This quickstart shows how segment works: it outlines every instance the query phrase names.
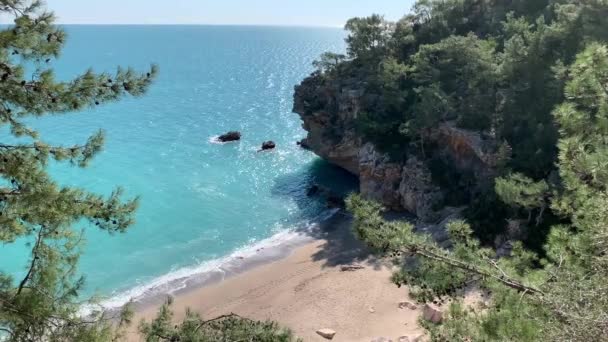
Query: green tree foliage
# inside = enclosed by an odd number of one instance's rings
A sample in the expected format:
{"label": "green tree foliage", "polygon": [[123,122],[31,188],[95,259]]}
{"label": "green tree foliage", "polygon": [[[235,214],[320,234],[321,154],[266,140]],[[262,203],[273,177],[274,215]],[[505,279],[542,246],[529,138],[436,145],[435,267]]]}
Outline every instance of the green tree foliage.
{"label": "green tree foliage", "polygon": [[[545,181],[536,182],[518,173],[497,181],[497,193],[507,202],[528,209],[548,204],[564,223],[553,226],[546,241],[542,257],[526,249],[517,241],[509,257],[499,259],[493,250],[482,246],[473,236],[471,227],[463,221],[454,221],[447,226],[453,245],[450,249],[439,247],[429,236],[414,233],[411,224],[383,220],[380,207],[353,195],[347,203],[355,216],[356,233],[371,246],[400,260],[413,258],[392,278],[398,285],[411,285],[413,294],[421,301],[437,300],[450,302],[446,320],[440,325],[425,323],[435,341],[604,341],[608,335],[608,287],[605,280],[608,275],[608,227],[608,194],[605,163],[608,159],[608,152],[606,140],[608,124],[608,47],[592,42],[576,59],[574,63],[565,73],[565,101],[554,109],[554,117],[559,130],[559,180],[551,196],[546,196],[550,188]],[[462,290],[472,282],[491,295],[485,307],[474,309],[465,307],[461,301]]]}
{"label": "green tree foliage", "polygon": [[[608,2],[602,0],[418,0],[410,13],[394,24],[385,22],[381,16],[374,15],[367,18],[353,18],[347,25],[348,58],[331,67],[334,72],[324,75],[313,84],[339,85],[362,92],[353,124],[365,142],[370,142],[397,161],[406,160],[414,156],[430,165],[442,158],[446,168],[452,167],[445,153],[445,143],[437,140],[444,127],[455,127],[468,130],[482,138],[485,153],[497,156],[492,177],[517,174],[511,182],[499,181],[497,188],[493,178],[474,185],[460,185],[461,181],[469,178],[465,171],[436,172],[446,193],[466,192],[450,205],[470,207],[465,212],[475,231],[486,244],[505,231],[507,220],[526,220],[539,228],[535,232],[547,232],[552,220],[562,220],[548,204],[547,199],[559,185],[554,181],[557,171],[559,130],[552,111],[566,100],[567,66],[572,65],[577,55],[593,42],[608,43]],[[498,191],[503,191],[503,195],[517,195],[516,187],[539,185],[543,182],[550,188],[535,205],[510,201],[500,203]],[[335,102],[325,97],[325,102],[318,104],[330,113],[336,113]],[[534,238],[545,239],[540,233]],[[307,103],[314,103],[312,95]]]}
{"label": "green tree foliage", "polygon": [[[553,167],[557,157],[556,143],[558,136],[551,113],[554,107],[563,101],[563,66],[570,64],[587,43],[593,41],[608,41],[608,26],[603,19],[608,12],[608,4],[602,0],[575,1],[571,0],[552,1],[544,0],[522,1],[492,0],[422,0],[417,2],[411,13],[396,23],[386,22],[381,16],[373,15],[367,18],[353,18],[347,24],[348,59],[340,63],[339,73],[332,74],[334,78],[360,78],[366,85],[366,92],[380,97],[379,101],[370,103],[363,111],[368,113],[359,124],[364,132],[368,126],[372,132],[384,129],[380,134],[368,134],[368,139],[380,147],[407,149],[410,144],[418,144],[420,132],[437,126],[440,122],[454,120],[462,127],[490,133],[499,141],[508,143],[512,152],[509,167],[534,179],[546,177]],[[386,77],[386,65],[399,65],[402,70],[397,84],[392,77]],[[399,130],[406,135],[399,140]]]}
{"label": "green tree foliage", "polygon": [[[104,138],[103,132],[94,133],[83,145],[59,146],[46,143],[38,134],[23,123],[24,119],[74,112],[120,99],[128,95],[140,96],[147,90],[157,73],[156,66],[143,73],[120,68],[113,74],[88,71],[68,81],[55,80],[52,66],[65,42],[66,33],[54,25],[54,16],[45,10],[43,2],[36,0],[0,0],[0,15],[15,16],[14,24],[0,29],[0,125],[6,134],[0,145],[0,244],[28,242],[31,252],[23,273],[18,277],[0,272],[0,341],[99,342],[120,341],[126,338],[125,329],[131,324],[132,314],[128,306],[117,316],[97,311],[84,318],[79,312],[84,301],[80,294],[84,284],[84,277],[78,274],[77,265],[84,241],[84,228],[95,227],[111,234],[122,233],[133,223],[133,214],[137,206],[137,199],[123,199],[121,190],[117,189],[108,196],[100,196],[78,188],[60,186],[47,174],[47,166],[52,162],[66,162],[78,167],[85,167],[103,146]],[[161,332],[180,337],[180,341],[226,341],[230,340],[269,341],[291,341],[291,334],[272,323],[262,323],[235,317],[203,323],[192,312],[176,329],[168,330],[170,317],[167,307],[163,307],[156,319],[142,330],[150,341],[162,341],[155,333]],[[192,329],[199,321],[204,327]]]}
{"label": "green tree foliage", "polygon": [[156,67],[142,74],[126,69],[120,69],[114,74],[87,72],[68,81],[56,81],[52,67],[54,59],[58,57],[67,35],[53,24],[55,16],[45,10],[41,1],[7,0],[0,2],[0,14],[15,16],[14,24],[0,30],[0,124],[5,131],[21,139],[5,137],[5,141],[0,144],[0,241],[5,244],[28,240],[31,250],[30,258],[22,275],[16,279],[6,273],[0,273],[0,329],[12,341],[88,341],[111,340],[117,333],[101,314],[91,318],[91,322],[78,316],[80,293],[85,279],[77,273],[76,266],[84,237],[83,230],[72,228],[86,222],[111,234],[124,232],[133,222],[133,213],[137,206],[137,199],[123,200],[120,188],[108,196],[100,196],[77,188],[60,186],[48,175],[46,168],[51,161],[67,162],[82,168],[101,150],[104,139],[103,132],[94,133],[83,145],[57,146],[45,143],[35,130],[29,128],[22,121],[27,118],[69,113],[120,99],[127,95],[138,96],[144,93],[156,75]]}
{"label": "green tree foliage", "polygon": [[536,182],[526,177],[521,174],[515,173],[506,178],[497,178],[495,187],[497,195],[500,197],[502,201],[513,206],[525,209],[528,213],[528,222],[530,222],[533,210],[538,209],[540,210],[537,218],[536,225],[540,224],[544,210],[547,208],[547,198],[550,194],[548,184],[543,180]]}
{"label": "green tree foliage", "polygon": [[176,325],[174,324],[173,313],[170,308],[173,300],[169,299],[160,309],[156,318],[150,322],[142,322],[139,329],[146,342],[180,341],[185,342],[210,342],[233,341],[270,342],[286,342],[297,341],[289,330],[279,327],[275,322],[260,322],[247,319],[234,314],[220,316],[209,320],[204,320],[197,314],[187,309],[185,320]]}
{"label": "green tree foliage", "polygon": [[390,40],[393,29],[393,23],[386,21],[381,15],[371,15],[373,16],[362,18],[352,18],[346,23],[345,28],[350,33],[346,39],[348,46],[348,57],[366,59],[375,58],[383,54]]}
{"label": "green tree foliage", "polygon": [[319,60],[315,60],[313,63],[313,66],[318,69],[319,72],[324,73],[330,73],[336,69],[340,63],[345,60],[346,56],[330,52],[325,52],[327,53],[322,54]]}

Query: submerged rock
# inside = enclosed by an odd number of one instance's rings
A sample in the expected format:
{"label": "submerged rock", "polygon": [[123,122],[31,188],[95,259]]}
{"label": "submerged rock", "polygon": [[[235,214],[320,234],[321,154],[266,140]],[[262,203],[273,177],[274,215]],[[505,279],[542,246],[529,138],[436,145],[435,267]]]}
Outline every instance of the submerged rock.
{"label": "submerged rock", "polygon": [[312,149],[311,148],[306,139],[302,139],[302,140],[297,142],[297,145],[304,149],[308,150]]}
{"label": "submerged rock", "polygon": [[226,142],[237,141],[241,139],[241,133],[237,131],[231,131],[221,135],[216,139],[221,142]]}
{"label": "submerged rock", "polygon": [[307,191],[307,196],[310,197],[317,195],[321,190],[319,186],[315,184],[313,184]]}
{"label": "submerged rock", "polygon": [[336,195],[329,195],[327,198],[327,207],[330,208],[343,208],[346,206],[344,198]]}
{"label": "submerged rock", "polygon": [[263,142],[261,150],[262,151],[274,149],[276,146],[275,142],[271,141],[265,141],[267,142]]}

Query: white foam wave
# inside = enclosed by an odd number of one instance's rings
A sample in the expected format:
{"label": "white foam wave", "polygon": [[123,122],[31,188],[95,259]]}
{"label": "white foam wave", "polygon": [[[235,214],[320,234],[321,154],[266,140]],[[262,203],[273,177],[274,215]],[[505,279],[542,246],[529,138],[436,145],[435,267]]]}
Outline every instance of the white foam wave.
{"label": "white foam wave", "polygon": [[[81,315],[91,314],[95,310],[109,310],[119,308],[131,301],[137,301],[150,296],[172,294],[188,286],[188,280],[199,277],[204,280],[204,276],[222,275],[222,279],[227,274],[236,269],[243,261],[256,256],[273,256],[273,252],[277,252],[281,246],[295,245],[310,238],[304,231],[282,230],[271,237],[258,242],[254,242],[236,250],[226,257],[202,262],[193,266],[181,268],[156,278],[150,281],[127,290],[113,295],[96,306],[86,306],[81,309]],[[324,213],[324,218],[331,216],[333,212]],[[313,229],[313,225],[309,225],[308,229]]]}
{"label": "white foam wave", "polygon": [[219,140],[219,135],[217,135],[210,137],[208,140],[209,143],[214,144],[218,144],[222,145],[227,143],[228,142],[223,142]]}

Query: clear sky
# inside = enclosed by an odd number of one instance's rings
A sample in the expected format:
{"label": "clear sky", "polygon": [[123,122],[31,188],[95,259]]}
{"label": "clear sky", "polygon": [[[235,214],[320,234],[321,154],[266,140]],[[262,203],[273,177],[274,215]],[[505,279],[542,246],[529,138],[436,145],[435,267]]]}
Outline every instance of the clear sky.
{"label": "clear sky", "polygon": [[388,19],[394,20],[398,19],[410,10],[414,0],[47,0],[48,7],[57,14],[60,23],[73,24],[224,24],[269,25],[326,26],[342,26],[349,17],[364,16],[374,13],[384,14]]}

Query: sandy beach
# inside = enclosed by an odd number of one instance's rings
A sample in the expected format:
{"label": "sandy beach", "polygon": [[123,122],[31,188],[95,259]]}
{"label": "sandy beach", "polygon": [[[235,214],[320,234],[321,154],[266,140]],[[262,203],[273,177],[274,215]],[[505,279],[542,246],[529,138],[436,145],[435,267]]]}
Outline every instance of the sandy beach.
{"label": "sandy beach", "polygon": [[[188,306],[206,318],[212,318],[224,314],[233,313],[257,320],[274,320],[291,329],[305,341],[326,341],[315,332],[327,328],[337,331],[333,341],[371,341],[381,336],[396,341],[404,335],[412,340],[425,332],[416,323],[421,311],[398,307],[400,302],[409,300],[407,288],[399,288],[390,282],[391,270],[385,263],[372,257],[351,235],[348,219],[331,220],[325,230],[311,242],[297,248],[289,255],[282,259],[266,264],[259,265],[214,284],[188,290],[175,295],[173,308],[177,319],[181,319]],[[149,303],[137,310],[136,321],[153,317],[159,305]],[[131,339],[138,342],[138,338],[133,332]]]}

